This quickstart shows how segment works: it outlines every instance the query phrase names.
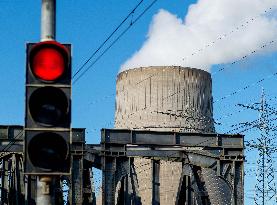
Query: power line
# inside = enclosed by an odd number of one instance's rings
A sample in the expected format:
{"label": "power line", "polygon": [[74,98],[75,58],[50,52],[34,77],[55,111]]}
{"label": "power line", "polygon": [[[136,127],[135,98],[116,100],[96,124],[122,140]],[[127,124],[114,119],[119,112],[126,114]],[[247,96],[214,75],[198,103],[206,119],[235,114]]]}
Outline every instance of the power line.
{"label": "power line", "polygon": [[[229,34],[225,34],[221,35],[214,41],[213,41],[205,46],[204,47],[204,48],[200,49],[197,50],[198,52],[191,53],[191,56],[193,56],[197,54],[199,52],[203,51],[205,47],[206,48],[209,47],[210,47],[218,41],[221,40],[231,34],[235,32],[235,31],[239,31],[241,27],[244,27],[250,23],[255,21],[257,17],[261,16],[259,15],[251,18],[249,19],[251,20],[246,20],[246,22],[238,26],[234,29],[229,32]],[[78,71],[78,72],[74,74],[73,79],[76,76],[91,59],[100,49],[101,47],[102,49],[103,44],[105,44],[115,32],[112,32],[112,33],[109,37],[93,54],[84,64]],[[128,14],[128,15],[116,30],[117,31],[118,29],[134,12],[141,2],[133,9],[133,11]],[[270,8],[266,10],[265,9],[263,13],[265,13],[269,12],[272,8]],[[186,57],[182,59],[185,60],[183,59],[188,58]],[[245,58],[246,56],[242,57]],[[152,6],[151,4],[150,7]],[[255,50],[254,53],[256,52]],[[135,23],[134,21],[133,23]]]}
{"label": "power line", "polygon": [[[256,50],[252,50],[251,52],[245,55],[241,58],[237,60],[230,63],[229,64],[229,65],[233,65],[247,58],[253,54],[254,54],[263,49],[271,45],[272,44],[277,43],[273,40],[271,41],[269,41],[269,42],[262,45],[257,49]],[[217,73],[222,71],[226,69],[225,65],[224,67],[222,67],[217,71],[210,74],[214,75],[217,74]]]}
{"label": "power line", "polygon": [[[241,107],[243,108],[239,110],[234,112],[230,113],[224,115],[219,118],[215,118],[214,121],[217,125],[222,125],[234,127],[235,126],[240,124],[236,124],[230,125],[220,122],[220,120],[223,120],[221,119],[226,118],[232,116],[237,115],[237,114],[247,110],[247,109],[245,108],[250,107],[260,104],[261,103],[250,103],[252,104],[248,104]],[[267,98],[267,102],[277,99],[277,96],[273,97],[272,97],[268,99]],[[277,112],[274,110],[272,110],[272,112]],[[237,105],[240,106],[240,104]],[[273,129],[272,130],[273,132]]]}
{"label": "power line", "polygon": [[[267,76],[266,77],[259,80],[258,81],[248,85],[241,89],[235,91],[225,96],[224,96],[217,100],[212,103],[217,103],[217,102],[225,99],[243,91],[249,88],[254,86],[255,85],[260,83],[277,75],[277,72],[276,72],[272,74]],[[259,50],[254,50],[248,55],[244,56],[239,60],[232,62],[231,65],[233,65],[245,59],[249,56],[257,52]],[[165,99],[169,98],[175,95],[184,90],[183,88],[182,90],[175,92],[163,98]],[[262,49],[273,43],[275,43],[274,41],[270,41],[270,42],[261,46],[260,49]],[[222,67],[217,73],[223,71],[225,68],[226,67]],[[138,84],[146,79],[142,79],[144,80],[138,81],[140,82],[135,84]],[[156,75],[151,76],[152,77]],[[147,78],[149,78],[148,76]]]}
{"label": "power line", "polygon": [[[218,102],[223,100],[234,95],[239,93],[251,87],[252,87],[257,84],[261,83],[267,79],[271,78],[277,75],[277,71],[276,73],[274,73],[253,83],[246,86],[241,89],[239,89],[227,95],[222,97],[212,103],[218,103]],[[179,93],[185,89],[184,87],[183,89],[179,90],[178,91],[168,95],[169,96],[164,97],[163,100],[166,99],[167,99]],[[129,114],[128,116],[132,115],[141,111],[146,110],[146,108],[152,107],[151,106],[151,105],[149,106],[139,110],[137,110]],[[139,82],[145,81],[143,80]]]}
{"label": "power line", "polygon": [[118,30],[129,18],[129,17],[133,15],[136,10],[141,4],[144,0],[141,0],[132,10],[121,22],[111,33],[106,39],[106,40],[99,45],[99,46],[93,53],[85,62],[82,66],[81,65],[74,74],[72,78],[74,79],[74,78],[87,64],[99,51],[110,39]]}
{"label": "power line", "polygon": [[[237,26],[229,32],[228,33],[224,33],[218,37],[213,41],[207,44],[201,48],[190,54],[189,56],[194,56],[203,51],[207,48],[211,47],[212,46],[217,42],[222,40],[230,35],[231,35],[235,32],[241,31],[239,30],[242,28],[244,28],[249,25],[249,24],[254,22],[257,18],[261,16],[261,14],[265,14],[271,11],[272,9],[273,8],[269,8],[265,10],[260,14],[256,16],[247,19],[250,19],[248,20],[247,20],[243,23]],[[183,61],[188,59],[190,58],[187,56],[182,59]]]}
{"label": "power line", "polygon": [[[241,133],[260,126],[259,123],[259,119],[255,120],[254,120],[250,122],[244,123],[239,123],[231,126],[231,127],[234,126],[232,127],[236,126],[240,126],[238,127],[233,129],[228,131],[228,132],[225,133],[231,133],[235,131],[237,131],[239,132],[237,133]],[[277,120],[277,118],[270,118],[272,119],[268,119],[272,122],[276,120]],[[268,117],[276,113],[271,113],[271,114],[266,117]],[[242,130],[239,129],[243,129],[241,128],[245,128],[246,129]],[[239,131],[237,130],[241,130]]]}
{"label": "power line", "polygon": [[222,97],[215,101],[213,102],[216,103],[227,98],[239,93],[249,88],[261,83],[266,80],[271,78],[277,75],[277,72],[276,72],[272,74],[267,76],[266,77],[259,80],[253,83],[246,86],[241,89],[235,91],[227,95]]}
{"label": "power line", "polygon": [[[3,152],[9,151],[10,147],[17,141],[15,140],[23,136],[23,131],[21,131],[6,145],[1,151],[0,149],[0,153]],[[4,156],[4,152],[1,156],[0,154],[0,158]]]}
{"label": "power line", "polygon": [[112,42],[96,59],[79,75],[73,82],[73,84],[74,84],[95,64],[98,60],[102,58],[102,57],[114,44],[118,42],[121,38],[135,23],[150,9],[158,0],[153,0],[151,4],[146,7],[135,20],[131,22],[127,28],[121,32],[117,38],[113,41]]}
{"label": "power line", "polygon": [[[231,34],[235,32],[235,31],[239,31],[241,27],[243,28],[247,26],[250,22],[254,22],[260,15],[253,17],[248,19],[251,19],[246,21],[245,23],[238,26],[234,29],[229,32],[229,34],[225,34],[221,35],[214,41],[213,41],[205,46],[201,49],[198,49],[198,52],[191,53],[191,56],[193,56],[200,52],[204,50],[204,48],[210,47],[217,42],[216,41],[222,40],[225,36],[226,37]],[[253,50],[251,53],[244,56],[240,59],[236,61],[238,61],[242,60],[246,58],[250,55],[255,53],[259,50]],[[265,44],[260,47],[261,49],[266,47],[271,44],[275,42],[273,41],[272,41],[267,44]],[[226,69],[226,67],[223,67],[218,71],[211,74],[215,74],[221,71]],[[270,8],[265,10],[264,11],[263,13],[267,13],[273,8]],[[235,61],[230,64],[232,65],[238,62]],[[183,59],[188,58],[186,57],[182,59],[185,60]],[[97,59],[95,63],[98,61]],[[91,66],[93,66],[92,64]]]}

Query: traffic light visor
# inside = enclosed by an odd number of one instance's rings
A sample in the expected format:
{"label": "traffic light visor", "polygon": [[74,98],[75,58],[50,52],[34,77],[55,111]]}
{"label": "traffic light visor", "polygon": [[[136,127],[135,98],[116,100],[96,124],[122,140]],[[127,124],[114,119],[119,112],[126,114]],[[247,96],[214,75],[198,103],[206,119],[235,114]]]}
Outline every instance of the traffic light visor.
{"label": "traffic light visor", "polygon": [[31,68],[33,74],[38,78],[44,81],[54,81],[61,77],[64,73],[67,66],[68,61],[68,57],[66,48],[62,45],[54,41],[48,41],[46,42],[42,42],[35,45],[30,54],[30,60],[29,64]]}

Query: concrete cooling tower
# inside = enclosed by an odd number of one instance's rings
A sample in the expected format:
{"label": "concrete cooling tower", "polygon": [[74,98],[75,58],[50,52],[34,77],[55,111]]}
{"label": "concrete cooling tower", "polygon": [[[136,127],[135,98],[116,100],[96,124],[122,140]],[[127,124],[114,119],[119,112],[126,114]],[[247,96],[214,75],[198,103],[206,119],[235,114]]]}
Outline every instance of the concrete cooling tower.
{"label": "concrete cooling tower", "polygon": [[[161,131],[194,132],[210,133],[214,132],[212,97],[212,83],[210,74],[205,71],[192,68],[187,68],[171,66],[169,67],[150,67],[138,68],[125,71],[118,74],[116,86],[116,100],[115,123],[115,128],[126,129],[143,129]],[[177,191],[182,170],[182,166],[181,162],[160,161],[160,205],[175,205]],[[143,158],[135,158],[134,162],[139,186],[138,191],[143,205],[150,205],[152,192],[151,183],[151,160]]]}
{"label": "concrete cooling tower", "polygon": [[207,133],[214,132],[212,101],[212,83],[210,74],[206,71],[189,68],[175,67],[151,67],[134,69],[121,72],[118,76],[116,86],[116,101],[115,128],[147,129],[151,130],[170,131],[203,132]]}

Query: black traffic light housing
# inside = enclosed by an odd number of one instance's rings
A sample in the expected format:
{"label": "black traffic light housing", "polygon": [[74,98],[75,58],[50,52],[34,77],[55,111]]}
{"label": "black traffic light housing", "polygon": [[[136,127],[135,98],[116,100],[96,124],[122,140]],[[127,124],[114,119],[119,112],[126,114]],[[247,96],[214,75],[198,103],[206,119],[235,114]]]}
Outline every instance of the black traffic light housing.
{"label": "black traffic light housing", "polygon": [[71,44],[61,44],[55,41],[44,41],[46,42],[32,43],[27,44],[26,57],[26,85],[25,108],[25,129],[24,158],[24,168],[25,174],[44,175],[63,175],[70,174],[70,156],[71,134],[71,48]]}

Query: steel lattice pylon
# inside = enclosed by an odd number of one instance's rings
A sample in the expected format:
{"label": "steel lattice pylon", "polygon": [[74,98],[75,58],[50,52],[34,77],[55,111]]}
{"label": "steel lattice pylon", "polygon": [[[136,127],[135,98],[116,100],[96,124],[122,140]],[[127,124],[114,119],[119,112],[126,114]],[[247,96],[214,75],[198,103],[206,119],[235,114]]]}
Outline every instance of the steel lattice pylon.
{"label": "steel lattice pylon", "polygon": [[256,110],[260,111],[260,116],[258,122],[255,126],[259,129],[260,135],[257,139],[257,141],[252,140],[245,145],[253,149],[257,149],[258,153],[256,175],[256,181],[255,188],[254,201],[255,205],[259,205],[274,204],[277,202],[277,192],[276,185],[274,180],[275,178],[274,173],[277,169],[273,166],[274,162],[272,157],[273,153],[277,151],[276,147],[274,147],[274,141],[271,134],[271,128],[269,116],[276,112],[266,103],[264,92],[262,92],[261,102],[255,105],[259,105],[259,109],[253,106],[245,106],[245,107]]}

